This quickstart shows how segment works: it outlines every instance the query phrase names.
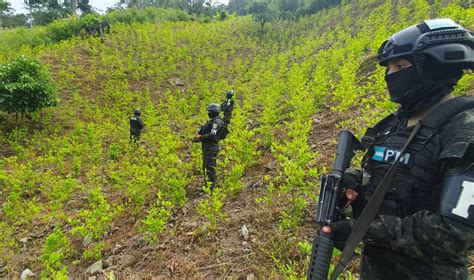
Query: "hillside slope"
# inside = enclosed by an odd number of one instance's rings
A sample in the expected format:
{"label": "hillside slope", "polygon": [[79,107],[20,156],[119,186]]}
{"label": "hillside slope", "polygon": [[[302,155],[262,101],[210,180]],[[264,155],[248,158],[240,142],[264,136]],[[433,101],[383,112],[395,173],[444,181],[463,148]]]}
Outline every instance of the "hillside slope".
{"label": "hillside slope", "polygon": [[[474,8],[465,9],[456,1],[436,1],[430,6],[425,0],[397,1],[361,1],[324,11],[296,22],[275,22],[261,35],[258,25],[249,18],[238,18],[205,24],[191,23],[175,23],[113,26],[113,32],[103,38],[74,39],[37,50],[22,50],[28,54],[39,57],[49,68],[58,86],[61,101],[58,107],[48,109],[21,123],[6,115],[0,115],[0,128],[5,136],[0,139],[0,259],[4,278],[17,278],[25,267],[46,277],[85,277],[87,268],[97,260],[102,259],[104,271],[99,277],[174,278],[282,278],[301,277],[306,271],[309,244],[315,231],[314,214],[320,175],[331,169],[337,133],[340,128],[349,129],[360,135],[367,125],[373,124],[394,107],[387,99],[382,71],[371,58],[382,41],[395,31],[433,16],[447,16],[474,30]],[[218,164],[218,171],[221,187],[211,196],[198,197],[196,190],[202,184],[200,147],[189,140],[206,118],[205,106],[211,102],[220,102],[226,89],[235,90],[237,102],[229,138],[224,141]],[[138,148],[129,146],[128,118],[134,108],[140,108],[147,127]],[[473,95],[473,74],[464,77],[456,93]],[[239,233],[244,225],[249,229],[249,237]]]}

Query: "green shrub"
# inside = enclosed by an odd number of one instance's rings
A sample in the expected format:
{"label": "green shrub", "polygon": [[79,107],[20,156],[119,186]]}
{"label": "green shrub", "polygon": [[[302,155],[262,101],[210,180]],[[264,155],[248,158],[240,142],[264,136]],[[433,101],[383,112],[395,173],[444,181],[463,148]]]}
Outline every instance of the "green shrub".
{"label": "green shrub", "polygon": [[79,219],[70,219],[70,223],[75,227],[72,230],[72,234],[77,234],[83,237],[89,235],[95,240],[99,239],[110,227],[110,223],[117,214],[121,211],[121,207],[113,207],[107,202],[103,193],[102,192],[101,187],[97,187],[89,192],[88,199],[91,209],[83,209],[78,212]]}
{"label": "green shrub", "polygon": [[70,250],[70,243],[69,241],[62,231],[60,227],[56,227],[55,231],[46,238],[46,239],[40,259],[43,263],[45,265],[46,271],[42,273],[42,278],[45,278],[49,276],[54,279],[67,279],[67,266],[63,266],[62,263],[63,259],[68,257]]}
{"label": "green shrub", "polygon": [[78,35],[85,25],[86,21],[89,15],[81,19],[75,18],[57,20],[50,24],[46,28],[46,35],[50,40],[52,42],[58,42],[64,40],[66,40]]}
{"label": "green shrub", "polygon": [[38,111],[43,108],[53,106],[57,104],[56,91],[55,87],[49,73],[43,65],[37,60],[31,59],[21,56],[13,60],[11,63],[0,66],[0,110],[9,113],[14,113],[23,115]]}
{"label": "green shrub", "polygon": [[166,223],[171,216],[174,205],[170,202],[163,199],[162,195],[159,191],[157,194],[157,201],[152,205],[148,211],[147,215],[142,221],[142,226],[140,227],[140,231],[145,233],[150,240],[156,241],[160,233],[167,229]]}

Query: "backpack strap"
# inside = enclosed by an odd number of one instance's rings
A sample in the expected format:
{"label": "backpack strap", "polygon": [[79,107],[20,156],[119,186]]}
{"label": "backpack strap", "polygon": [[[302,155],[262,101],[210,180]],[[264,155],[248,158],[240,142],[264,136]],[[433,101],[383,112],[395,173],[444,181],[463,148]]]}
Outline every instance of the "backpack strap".
{"label": "backpack strap", "polygon": [[474,108],[474,98],[470,97],[458,97],[448,100],[447,102],[443,103],[436,107],[425,117],[421,121],[424,127],[428,127],[437,130],[444,126],[450,119],[464,111]]}

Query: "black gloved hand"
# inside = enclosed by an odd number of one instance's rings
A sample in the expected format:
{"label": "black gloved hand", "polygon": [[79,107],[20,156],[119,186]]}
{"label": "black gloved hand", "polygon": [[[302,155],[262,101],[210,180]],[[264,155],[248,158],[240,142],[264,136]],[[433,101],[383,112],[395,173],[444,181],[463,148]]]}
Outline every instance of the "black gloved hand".
{"label": "black gloved hand", "polygon": [[342,203],[345,203],[347,208],[350,205],[352,205],[356,202],[358,195],[362,188],[361,189],[362,176],[362,172],[358,170],[349,170],[349,169],[344,172],[342,179],[342,183],[345,188],[346,188],[342,197]]}
{"label": "black gloved hand", "polygon": [[356,221],[355,219],[345,219],[347,220],[338,221],[333,223],[329,226],[331,229],[330,234],[331,232],[331,237],[334,242],[334,246],[341,251],[342,251]]}
{"label": "black gloved hand", "polygon": [[362,181],[362,172],[358,170],[353,170],[347,169],[344,173],[342,179],[343,183],[346,188],[352,189],[358,192],[360,188]]}

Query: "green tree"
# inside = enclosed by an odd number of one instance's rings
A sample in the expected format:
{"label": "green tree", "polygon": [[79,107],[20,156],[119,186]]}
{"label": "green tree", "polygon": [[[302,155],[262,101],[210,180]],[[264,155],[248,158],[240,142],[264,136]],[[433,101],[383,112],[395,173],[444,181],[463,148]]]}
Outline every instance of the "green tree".
{"label": "green tree", "polygon": [[8,14],[12,10],[11,8],[11,4],[8,2],[4,0],[0,0],[0,28],[4,27],[3,26],[3,21],[4,15]]}
{"label": "green tree", "polygon": [[269,22],[273,21],[276,17],[276,10],[271,7],[268,2],[254,2],[248,7],[248,12],[251,14],[255,21],[259,23],[261,27],[261,31],[263,32],[264,26],[267,22]]}
{"label": "green tree", "polygon": [[228,11],[231,13],[235,13],[238,15],[245,15],[247,12],[247,8],[250,2],[251,1],[245,0],[230,0],[228,6]]}
{"label": "green tree", "polygon": [[1,25],[6,28],[12,28],[17,27],[24,26],[27,21],[28,17],[24,14],[6,14],[8,15],[4,15],[2,24]]}
{"label": "green tree", "polygon": [[304,14],[313,14],[323,9],[324,9],[337,5],[341,3],[341,0],[310,0],[307,4],[304,10]]}
{"label": "green tree", "polygon": [[0,110],[9,113],[19,114],[23,117],[26,114],[37,111],[43,108],[53,106],[57,104],[56,91],[54,84],[47,70],[38,60],[31,59],[21,56],[14,59],[11,63],[5,64],[0,66]]}
{"label": "green tree", "polygon": [[68,16],[72,13],[74,14],[77,9],[81,10],[82,15],[88,14],[93,12],[92,6],[89,4],[89,0],[67,0],[63,1],[53,0],[28,0],[27,6],[31,9],[33,18],[35,23],[39,25],[46,25],[52,22],[57,19],[64,18]]}
{"label": "green tree", "polygon": [[88,0],[79,1],[77,7],[81,12],[82,16],[83,15],[89,14],[93,12],[93,9],[91,5],[90,5]]}
{"label": "green tree", "polygon": [[278,0],[277,2],[279,13],[280,18],[287,19],[295,19],[297,16],[297,11],[302,5],[302,1],[298,0]]}

